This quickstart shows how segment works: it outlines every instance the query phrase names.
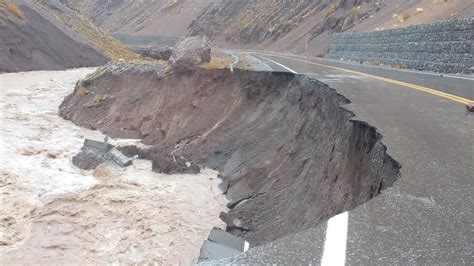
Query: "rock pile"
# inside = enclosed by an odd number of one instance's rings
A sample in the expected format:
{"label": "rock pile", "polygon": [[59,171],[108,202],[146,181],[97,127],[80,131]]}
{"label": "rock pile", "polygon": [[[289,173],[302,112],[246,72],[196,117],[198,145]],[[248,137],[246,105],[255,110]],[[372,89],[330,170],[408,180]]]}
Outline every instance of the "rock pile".
{"label": "rock pile", "polygon": [[129,157],[133,157],[137,155],[140,159],[144,159],[152,161],[152,171],[160,173],[171,174],[195,174],[200,173],[201,167],[193,162],[188,161],[184,158],[180,156],[166,155],[159,151],[155,149],[141,149],[136,146],[132,145],[130,146],[126,146],[118,148],[123,154]]}

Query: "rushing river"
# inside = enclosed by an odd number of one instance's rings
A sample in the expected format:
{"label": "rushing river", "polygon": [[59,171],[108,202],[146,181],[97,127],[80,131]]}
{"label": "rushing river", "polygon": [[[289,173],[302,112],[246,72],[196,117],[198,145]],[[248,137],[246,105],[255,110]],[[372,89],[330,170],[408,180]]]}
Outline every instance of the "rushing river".
{"label": "rushing river", "polygon": [[57,116],[58,107],[64,97],[73,90],[75,82],[95,69],[78,69],[66,71],[53,71],[6,74],[0,76],[0,264],[113,264],[156,263],[160,265],[189,265],[198,257],[200,247],[214,226],[223,227],[224,223],[218,218],[220,213],[226,210],[226,200],[218,188],[219,180],[215,171],[205,170],[196,175],[165,175],[151,172],[151,162],[139,160],[126,169],[117,169],[102,165],[94,171],[82,171],[71,163],[71,158],[80,149],[85,138],[102,140],[103,136],[100,132],[87,130]]}

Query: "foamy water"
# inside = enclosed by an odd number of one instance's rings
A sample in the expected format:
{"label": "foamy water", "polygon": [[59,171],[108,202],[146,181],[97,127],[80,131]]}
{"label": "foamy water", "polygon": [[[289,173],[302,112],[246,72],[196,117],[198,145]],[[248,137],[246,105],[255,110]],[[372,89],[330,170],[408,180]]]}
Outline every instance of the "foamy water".
{"label": "foamy water", "polygon": [[219,180],[215,171],[206,170],[196,175],[165,175],[151,172],[151,162],[138,160],[133,165],[125,169],[118,169],[102,166],[94,171],[82,171],[71,164],[71,158],[81,148],[84,138],[104,139],[100,132],[83,129],[57,116],[57,109],[63,98],[72,91],[76,81],[95,69],[81,69],[67,71],[0,74],[0,264],[107,264],[156,263],[162,265],[189,265],[198,257],[201,244],[214,226],[223,228],[224,224],[218,217],[221,212],[226,210],[226,200],[218,188]]}

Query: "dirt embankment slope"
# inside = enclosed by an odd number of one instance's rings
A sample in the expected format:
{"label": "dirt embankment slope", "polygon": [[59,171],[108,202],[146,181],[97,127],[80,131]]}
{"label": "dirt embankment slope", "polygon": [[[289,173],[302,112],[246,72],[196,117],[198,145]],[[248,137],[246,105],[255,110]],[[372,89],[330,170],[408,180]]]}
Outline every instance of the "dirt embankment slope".
{"label": "dirt embankment slope", "polygon": [[236,235],[243,235],[253,244],[261,244],[316,225],[322,220],[367,201],[392,184],[399,176],[399,164],[388,155],[379,135],[374,128],[363,122],[351,120],[352,114],[341,106],[349,101],[326,85],[305,76],[284,73],[236,71],[232,74],[227,70],[206,70],[200,69],[164,74],[164,70],[125,70],[120,66],[114,66],[96,73],[93,77],[81,82],[73,93],[66,98],[60,108],[60,115],[82,126],[99,129],[111,136],[126,138],[142,138],[144,143],[153,145],[160,151],[186,157],[219,170],[224,181],[223,187],[232,202],[231,211],[222,215],[229,231]]}
{"label": "dirt embankment slope", "polygon": [[25,5],[18,5],[9,1],[0,1],[0,72],[12,72],[36,70],[58,70],[70,68],[101,65],[108,61],[108,58],[87,44],[74,39],[59,28],[37,11]]}

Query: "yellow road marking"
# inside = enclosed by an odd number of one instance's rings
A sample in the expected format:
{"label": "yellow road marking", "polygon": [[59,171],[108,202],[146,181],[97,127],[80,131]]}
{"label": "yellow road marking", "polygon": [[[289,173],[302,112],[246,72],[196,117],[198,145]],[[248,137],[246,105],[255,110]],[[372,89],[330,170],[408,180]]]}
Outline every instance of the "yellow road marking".
{"label": "yellow road marking", "polygon": [[434,95],[442,97],[459,103],[466,104],[471,103],[469,102],[474,102],[474,100],[469,99],[454,95],[430,88],[401,81],[395,80],[374,75],[352,70],[343,68],[326,65],[309,61],[301,60],[285,56],[279,55],[271,55],[273,56],[285,58],[292,60],[311,64],[333,69],[366,77],[387,82],[390,83],[406,87],[421,91]]}

